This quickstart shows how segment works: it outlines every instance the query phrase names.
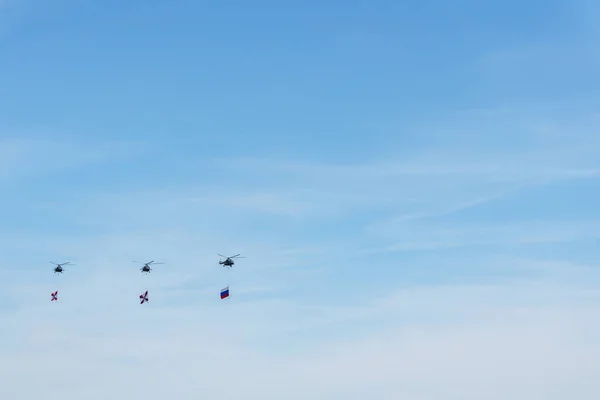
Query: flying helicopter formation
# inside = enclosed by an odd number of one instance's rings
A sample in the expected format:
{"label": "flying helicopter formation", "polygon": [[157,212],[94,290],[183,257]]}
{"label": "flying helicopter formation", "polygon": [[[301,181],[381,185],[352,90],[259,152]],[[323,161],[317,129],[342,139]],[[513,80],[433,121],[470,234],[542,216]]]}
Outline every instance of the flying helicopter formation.
{"label": "flying helicopter formation", "polygon": [[[224,267],[230,269],[235,265],[234,259],[241,258],[245,258],[238,254],[227,257],[220,254],[216,255],[225,259],[217,262]],[[149,274],[153,270],[151,266],[165,264],[161,262],[156,262],[153,260],[148,262],[132,261],[135,263],[142,264],[140,270],[142,274]],[[59,263],[49,262],[55,266],[53,270],[55,274],[62,274],[65,270],[63,267],[67,265],[77,265],[70,262]],[[229,284],[224,288],[220,290],[220,298],[223,299],[229,298]],[[148,296],[148,290],[144,290],[146,291],[138,297],[141,299],[140,304],[143,304],[149,301]],[[51,293],[51,302],[58,300],[58,290]]]}

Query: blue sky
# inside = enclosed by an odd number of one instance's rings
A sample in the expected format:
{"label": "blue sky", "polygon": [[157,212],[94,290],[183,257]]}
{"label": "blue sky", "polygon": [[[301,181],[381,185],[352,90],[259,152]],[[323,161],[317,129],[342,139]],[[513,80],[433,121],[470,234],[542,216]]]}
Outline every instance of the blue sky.
{"label": "blue sky", "polygon": [[[0,322],[0,397],[31,399],[193,398],[219,396],[253,399],[418,399],[461,398],[593,399],[599,391],[599,259],[600,95],[597,17],[600,7],[587,1],[497,1],[161,2],[0,0],[0,244],[3,299]],[[219,267],[217,253],[246,255],[230,272]],[[146,277],[131,260],[165,261]],[[77,263],[60,276],[54,276],[49,261]],[[221,302],[218,290],[230,284],[232,298]],[[137,296],[148,288],[151,302],[140,307]],[[59,290],[59,303],[49,302],[53,290]]]}

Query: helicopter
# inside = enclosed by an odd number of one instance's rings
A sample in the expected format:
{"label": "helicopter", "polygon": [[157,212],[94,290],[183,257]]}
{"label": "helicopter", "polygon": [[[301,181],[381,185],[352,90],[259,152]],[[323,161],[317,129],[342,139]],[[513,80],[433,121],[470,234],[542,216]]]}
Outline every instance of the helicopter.
{"label": "helicopter", "polygon": [[239,254],[233,256],[227,257],[220,254],[217,254],[221,257],[225,258],[225,260],[223,261],[219,261],[219,264],[225,266],[223,267],[228,267],[230,268],[235,264],[233,260],[235,258],[246,258],[244,257],[238,257],[241,255]]}
{"label": "helicopter", "polygon": [[66,265],[76,265],[69,262],[67,262],[59,264],[57,263],[51,262],[49,263],[56,265],[55,269],[54,267],[54,273],[58,273],[62,274],[64,271],[63,266]]}
{"label": "helicopter", "polygon": [[[143,263],[141,264],[144,264],[142,268],[140,269],[142,273],[149,273],[153,270],[152,269],[150,266],[151,264],[156,265],[161,264],[165,264],[163,263],[157,263],[153,261],[149,261],[151,262]],[[136,261],[132,261],[136,263],[140,263],[142,262]]]}

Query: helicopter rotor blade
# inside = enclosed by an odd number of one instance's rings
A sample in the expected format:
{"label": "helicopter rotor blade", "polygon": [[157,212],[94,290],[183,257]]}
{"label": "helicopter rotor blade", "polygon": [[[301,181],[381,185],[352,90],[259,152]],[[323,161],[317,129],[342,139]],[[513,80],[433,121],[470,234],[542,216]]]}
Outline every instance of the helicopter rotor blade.
{"label": "helicopter rotor blade", "polygon": [[220,254],[216,254],[219,256],[223,258],[227,258],[227,257]]}

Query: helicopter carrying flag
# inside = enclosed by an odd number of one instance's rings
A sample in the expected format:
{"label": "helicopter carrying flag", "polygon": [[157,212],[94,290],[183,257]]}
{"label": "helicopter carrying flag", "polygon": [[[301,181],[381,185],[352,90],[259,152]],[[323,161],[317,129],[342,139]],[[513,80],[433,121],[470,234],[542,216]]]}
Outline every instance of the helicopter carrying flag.
{"label": "helicopter carrying flag", "polygon": [[226,286],[228,287],[222,289],[220,294],[220,298],[223,299],[229,298],[229,286]]}
{"label": "helicopter carrying flag", "polygon": [[[231,277],[230,272],[229,272],[234,265],[237,258],[246,258],[238,254],[226,257],[225,255],[217,254],[222,258],[217,262],[224,267],[227,267],[227,276]],[[151,272],[154,265],[165,264],[162,262],[157,262],[153,261],[146,262],[132,261],[135,263],[139,263],[142,265],[140,271],[145,275]],[[60,275],[65,271],[64,267],[67,265],[77,265],[70,262],[57,263],[50,261],[50,263],[54,265],[53,271],[56,276]],[[220,290],[220,299],[230,299],[230,282],[228,278],[227,282],[227,286]],[[140,304],[143,304],[149,301],[149,291],[146,287],[145,291],[140,296],[139,294]],[[57,285],[54,292],[51,293],[51,302],[58,301],[58,294],[60,289],[60,285]],[[59,283],[63,278],[57,278]]]}
{"label": "helicopter carrying flag", "polygon": [[225,267],[231,268],[236,263],[232,260],[235,258],[246,258],[244,257],[240,257],[240,254],[235,255],[233,256],[227,257],[220,254],[216,254],[219,256],[223,258],[225,258],[225,260],[223,260],[219,261],[219,264],[224,266]]}
{"label": "helicopter carrying flag", "polygon": [[54,268],[54,272],[62,274],[64,271],[64,270],[63,266],[68,265],[76,265],[69,262],[62,263],[58,264],[60,263],[49,262],[57,267]]}
{"label": "helicopter carrying flag", "polygon": [[133,261],[134,263],[138,263],[143,264],[143,267],[140,269],[142,273],[149,273],[153,270],[152,269],[150,266],[150,265],[154,265],[165,264],[163,263],[153,261],[147,262],[145,263],[137,261]]}

